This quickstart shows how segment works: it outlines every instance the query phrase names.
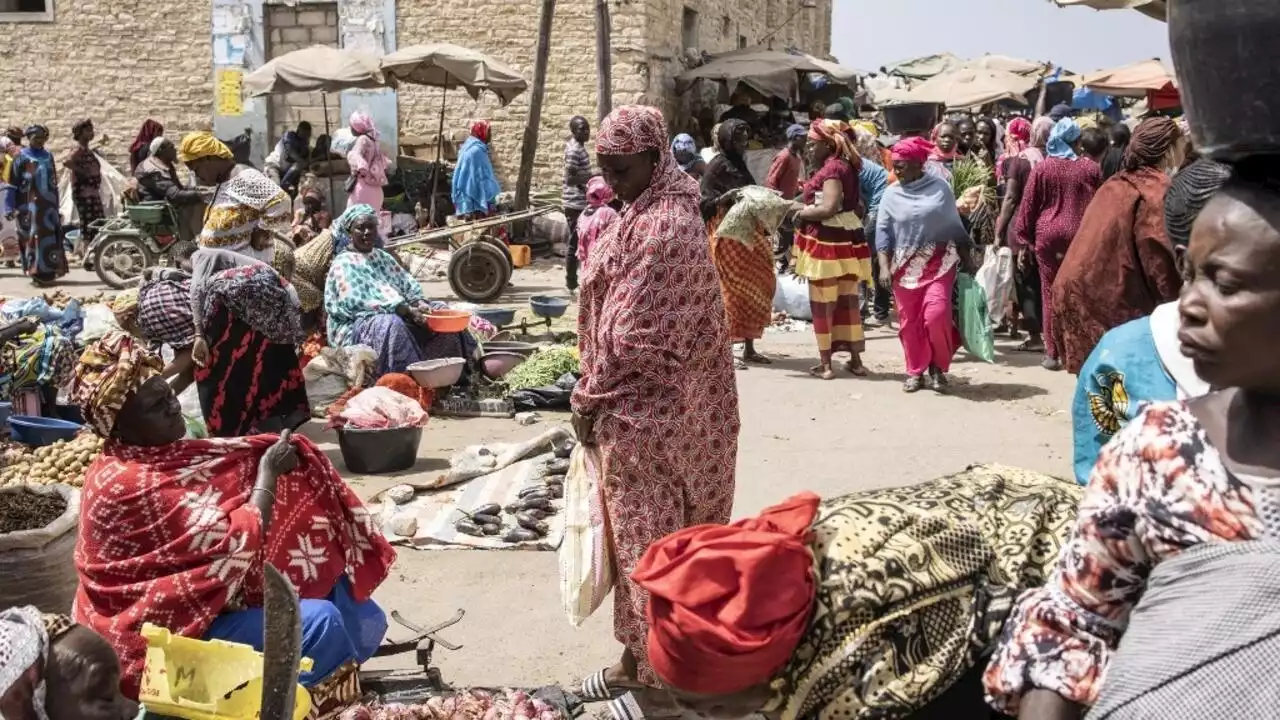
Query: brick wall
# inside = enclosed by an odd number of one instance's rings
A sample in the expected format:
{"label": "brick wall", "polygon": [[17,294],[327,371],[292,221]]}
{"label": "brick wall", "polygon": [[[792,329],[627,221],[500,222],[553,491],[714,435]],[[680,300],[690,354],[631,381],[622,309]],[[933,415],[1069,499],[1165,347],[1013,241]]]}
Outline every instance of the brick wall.
{"label": "brick wall", "polygon": [[[266,39],[266,56],[268,60],[287,53],[314,45],[339,46],[338,6],[336,2],[289,5],[264,5],[264,35]],[[269,123],[272,144],[286,131],[295,128],[300,121],[308,121],[313,127],[313,138],[324,132],[325,124],[324,93],[296,93],[270,96]],[[328,121],[332,130],[344,126],[338,95],[334,94],[328,98]]]}
{"label": "brick wall", "polygon": [[106,133],[112,139],[105,152],[111,161],[127,171],[127,150],[143,120],[150,116],[164,123],[168,135],[175,137],[192,130],[210,128],[214,102],[210,37],[211,9],[209,0],[174,0],[170,2],[139,2],[135,0],[55,0],[53,23],[0,23],[0,99],[0,126],[25,126],[36,121],[49,127],[51,134],[50,146],[54,153],[71,146],[70,128],[79,118],[92,117],[100,135]]}

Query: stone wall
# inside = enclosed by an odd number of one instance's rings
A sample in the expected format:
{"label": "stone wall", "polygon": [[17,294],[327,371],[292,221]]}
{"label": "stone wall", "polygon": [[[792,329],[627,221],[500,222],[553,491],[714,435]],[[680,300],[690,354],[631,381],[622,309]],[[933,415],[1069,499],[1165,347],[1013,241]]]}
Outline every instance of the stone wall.
{"label": "stone wall", "polygon": [[5,98],[0,113],[0,126],[45,124],[51,131],[50,147],[55,153],[71,145],[70,127],[78,118],[92,117],[100,135],[105,133],[111,138],[105,154],[127,172],[127,150],[143,120],[150,116],[162,122],[171,136],[211,126],[213,101],[210,0],[174,0],[170,2],[140,2],[136,0],[55,0],[54,22],[0,22],[0,98]]}
{"label": "stone wall", "polygon": [[[303,5],[264,5],[264,35],[266,39],[266,59],[270,60],[283,54],[315,45],[338,47],[338,4],[334,3],[310,3]],[[284,132],[294,129],[300,121],[308,121],[313,127],[313,139],[324,132],[326,124],[324,94],[316,92],[274,95],[269,98],[270,139],[274,143]],[[331,128],[336,130],[344,125],[338,96],[334,95],[328,103],[328,121]]]}

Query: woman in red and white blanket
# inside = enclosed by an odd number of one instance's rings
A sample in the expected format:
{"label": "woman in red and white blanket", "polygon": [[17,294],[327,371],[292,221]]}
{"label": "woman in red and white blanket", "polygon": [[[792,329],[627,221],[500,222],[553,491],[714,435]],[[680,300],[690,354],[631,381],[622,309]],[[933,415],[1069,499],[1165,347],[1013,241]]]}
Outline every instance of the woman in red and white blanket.
{"label": "woman in red and white blanket", "polygon": [[303,656],[314,660],[313,670],[300,676],[320,713],[358,696],[356,665],[372,656],[386,634],[386,618],[370,596],[387,576],[395,554],[356,495],[345,485],[323,453],[307,438],[286,434],[188,441],[180,406],[171,388],[160,376],[163,363],[132,336],[114,332],[85,349],[72,388],[86,419],[107,441],[103,453],[88,469],[83,489],[76,561],[80,582],[74,610],[76,620],[105,636],[121,657],[123,691],[137,697],[147,647],[139,631],[146,621],[186,637],[229,640],[263,649],[262,566],[268,561],[289,578],[302,597]]}

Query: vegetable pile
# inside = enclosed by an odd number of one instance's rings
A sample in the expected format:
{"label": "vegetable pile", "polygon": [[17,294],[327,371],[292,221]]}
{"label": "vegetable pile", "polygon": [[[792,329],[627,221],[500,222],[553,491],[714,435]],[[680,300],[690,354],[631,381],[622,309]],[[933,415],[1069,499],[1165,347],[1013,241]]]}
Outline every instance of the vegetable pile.
{"label": "vegetable pile", "polygon": [[553,385],[560,377],[567,373],[579,374],[581,370],[577,347],[555,346],[540,350],[515,368],[504,377],[503,382],[509,392]]}
{"label": "vegetable pile", "polygon": [[67,510],[67,504],[64,498],[56,494],[45,494],[20,490],[0,493],[0,534],[44,528],[62,515]]}
{"label": "vegetable pile", "polygon": [[0,487],[10,487],[31,484],[45,485],[63,483],[76,487],[82,487],[86,469],[102,450],[103,440],[92,431],[83,431],[70,441],[60,441],[44,447],[34,448],[15,443],[6,445],[0,460],[3,466],[0,470]]}
{"label": "vegetable pile", "polygon": [[[957,199],[974,208],[984,205],[993,198],[993,191],[989,184],[991,177],[991,170],[981,159],[971,156],[965,156],[956,160],[953,164],[951,172],[951,180],[953,192]],[[967,192],[969,197],[965,197]]]}
{"label": "vegetable pile", "polygon": [[533,697],[522,691],[514,691],[507,693],[493,693],[477,690],[472,690],[445,697],[434,697],[421,704],[408,705],[399,703],[355,705],[343,711],[338,720],[480,720],[484,719],[517,720],[564,720],[564,714],[542,699]]}

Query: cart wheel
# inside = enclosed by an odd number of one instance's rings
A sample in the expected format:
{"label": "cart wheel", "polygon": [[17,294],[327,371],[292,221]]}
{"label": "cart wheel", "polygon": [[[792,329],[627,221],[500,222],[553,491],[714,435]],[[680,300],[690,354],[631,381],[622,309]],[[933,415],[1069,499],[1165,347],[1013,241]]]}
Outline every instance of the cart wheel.
{"label": "cart wheel", "polygon": [[491,302],[500,296],[511,276],[512,268],[510,261],[499,249],[487,242],[472,242],[454,251],[450,263],[448,276],[451,288],[458,297],[468,302],[479,303]]}
{"label": "cart wheel", "polygon": [[496,247],[502,251],[509,265],[513,266],[513,258],[508,246],[500,239],[496,237],[488,235],[481,235],[477,240],[488,243]]}
{"label": "cart wheel", "polygon": [[144,269],[156,264],[156,259],[147,246],[138,238],[126,235],[119,235],[100,240],[93,257],[94,268],[101,281],[114,289],[123,289],[140,278]]}

